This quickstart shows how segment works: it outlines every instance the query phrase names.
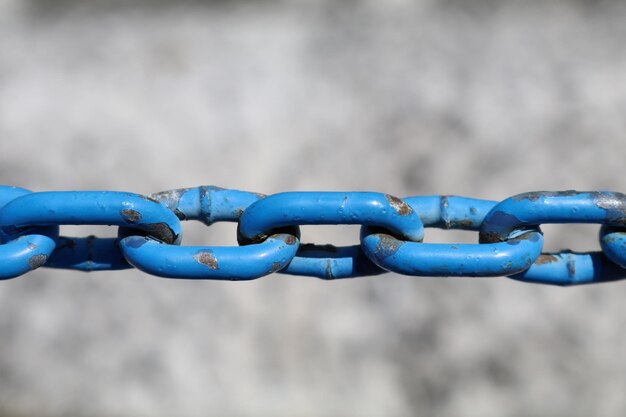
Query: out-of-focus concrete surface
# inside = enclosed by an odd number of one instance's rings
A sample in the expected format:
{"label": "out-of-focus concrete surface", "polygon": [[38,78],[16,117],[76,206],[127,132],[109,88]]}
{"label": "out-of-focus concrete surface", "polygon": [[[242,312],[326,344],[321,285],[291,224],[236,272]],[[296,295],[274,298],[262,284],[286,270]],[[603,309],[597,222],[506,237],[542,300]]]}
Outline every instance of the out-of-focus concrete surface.
{"label": "out-of-focus concrete surface", "polygon": [[[297,189],[376,190],[398,195],[455,194],[498,200],[523,191],[548,189],[623,190],[626,122],[626,4],[618,1],[291,1],[226,1],[0,0],[0,183],[35,189],[114,189],[146,193],[203,183],[269,193]],[[626,306],[626,283],[565,289],[524,284],[505,279],[423,279],[392,275],[333,282],[277,275],[247,283],[178,281],[154,278],[135,271],[90,274],[42,269],[0,285],[0,416],[58,416],[623,416],[626,412]],[[580,250],[597,248],[597,227],[544,227],[550,250],[566,247]],[[235,244],[234,227],[185,225],[186,242]],[[303,228],[305,240],[345,244],[357,241],[357,229]],[[474,235],[440,234],[428,230],[428,237],[476,239]],[[85,227],[63,230],[85,235],[95,230]]]}

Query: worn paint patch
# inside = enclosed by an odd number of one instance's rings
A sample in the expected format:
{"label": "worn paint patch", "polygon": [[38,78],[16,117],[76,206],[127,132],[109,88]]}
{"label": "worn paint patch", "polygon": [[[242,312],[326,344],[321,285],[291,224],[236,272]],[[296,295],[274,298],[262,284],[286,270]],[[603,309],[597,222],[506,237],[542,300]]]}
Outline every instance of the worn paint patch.
{"label": "worn paint patch", "polygon": [[520,194],[510,198],[514,201],[520,201],[527,200],[533,202],[539,200],[540,198],[553,197],[566,197],[577,196],[583,193],[575,190],[567,190],[565,191],[543,191],[531,192]]}
{"label": "worn paint patch", "polygon": [[184,194],[190,190],[190,188],[181,188],[179,189],[170,190],[152,194],[151,194],[149,198],[156,202],[164,205],[168,208],[175,213],[179,220],[186,220],[186,215],[178,208],[180,204],[180,200]]}
{"label": "worn paint patch", "polygon": [[575,277],[576,271],[575,258],[574,258],[567,261],[567,266],[568,274],[570,279],[574,279]]}
{"label": "worn paint patch", "polygon": [[274,273],[280,270],[283,266],[281,262],[274,262],[272,265],[272,267],[269,272],[272,273]]}
{"label": "worn paint patch", "polygon": [[292,235],[288,235],[284,240],[288,245],[293,245],[297,243],[297,241],[296,237]]}
{"label": "worn paint patch", "polygon": [[483,244],[496,243],[500,243],[504,240],[502,239],[501,239],[499,234],[494,232],[481,232],[479,236],[479,243]]}
{"label": "worn paint patch", "polygon": [[450,219],[450,216],[448,211],[449,207],[449,198],[452,196],[444,195],[440,197],[440,221],[443,228],[448,230],[455,228]]}
{"label": "worn paint patch", "polygon": [[474,223],[472,220],[468,219],[462,219],[464,220],[453,221],[449,222],[449,227],[447,228],[462,229],[470,229],[474,228]]}
{"label": "worn paint patch", "polygon": [[402,200],[397,197],[387,194],[385,194],[385,197],[389,203],[392,208],[401,216],[405,216],[411,214],[413,211],[411,207]]}
{"label": "worn paint patch", "polygon": [[28,261],[29,266],[31,270],[32,270],[36,269],[45,264],[48,258],[45,254],[39,254],[31,257]]}
{"label": "worn paint patch", "polygon": [[558,262],[559,258],[557,256],[550,254],[541,254],[535,262],[538,265],[543,265]]}
{"label": "worn paint patch", "polygon": [[596,206],[606,211],[606,221],[614,225],[626,226],[626,195],[619,193],[594,193],[593,195]]}
{"label": "worn paint patch", "polygon": [[207,250],[208,251],[203,251],[199,252],[194,255],[194,259],[199,263],[208,267],[213,270],[218,270],[219,266],[217,260],[212,252]]}
{"label": "worn paint patch", "polygon": [[394,238],[388,235],[384,234],[375,235],[379,238],[378,243],[374,251],[374,255],[376,259],[382,262],[387,258],[394,255],[398,250],[404,243],[403,241]]}
{"label": "worn paint patch", "polygon": [[335,278],[335,277],[332,270],[332,259],[328,259],[326,260],[325,279],[330,280],[336,279]]}
{"label": "worn paint patch", "polygon": [[177,189],[169,190],[152,194],[148,197],[160,203],[165,205],[171,209],[178,207],[182,195],[189,191],[189,188],[181,188]]}
{"label": "worn paint patch", "polygon": [[142,226],[149,234],[157,239],[169,244],[173,243],[178,239],[178,235],[164,222],[148,224]]}
{"label": "worn paint patch", "polygon": [[131,209],[125,209],[120,211],[120,214],[126,223],[135,224],[139,221],[140,221],[142,217],[141,213],[135,210]]}
{"label": "worn paint patch", "polygon": [[496,211],[483,222],[480,230],[479,243],[498,243],[506,240],[508,236],[516,227],[525,225],[525,222],[522,221],[515,216],[501,211]]}

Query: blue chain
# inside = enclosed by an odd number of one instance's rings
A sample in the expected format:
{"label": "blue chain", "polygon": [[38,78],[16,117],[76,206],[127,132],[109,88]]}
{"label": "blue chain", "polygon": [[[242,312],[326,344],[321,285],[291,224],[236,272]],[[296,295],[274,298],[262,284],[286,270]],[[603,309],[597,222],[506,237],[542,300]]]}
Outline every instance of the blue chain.
{"label": "blue chain", "polygon": [[[376,275],[389,271],[418,276],[510,277],[520,281],[561,285],[573,285],[626,279],[626,195],[610,192],[536,192],[517,195],[499,202],[452,196],[418,196],[401,199],[387,194],[368,192],[289,192],[267,196],[256,193],[205,186],[161,192],[147,197],[125,192],[99,191],[32,192],[17,187],[0,186],[0,280],[17,277],[41,266],[85,271],[136,268],[150,274],[169,278],[247,280],[277,272],[331,279]],[[539,227],[545,223],[599,223],[601,252],[577,253],[570,251],[542,253],[543,235]],[[217,221],[238,222],[238,246],[181,246],[182,232],[180,221],[198,220],[209,226]],[[301,244],[299,225],[321,225],[352,224],[361,226],[360,244],[346,247]],[[478,244],[444,244],[422,243],[426,227],[478,231]],[[118,238],[59,236],[59,225],[91,225],[118,225]]]}

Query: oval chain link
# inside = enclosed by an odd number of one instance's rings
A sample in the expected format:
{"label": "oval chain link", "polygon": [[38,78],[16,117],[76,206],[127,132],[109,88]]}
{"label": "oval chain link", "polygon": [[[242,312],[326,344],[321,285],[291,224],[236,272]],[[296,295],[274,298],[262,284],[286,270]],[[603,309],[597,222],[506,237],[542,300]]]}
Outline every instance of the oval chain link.
{"label": "oval chain link", "polygon": [[[486,277],[510,275],[527,269],[540,255],[543,243],[543,237],[539,231],[528,231],[497,243],[483,244],[448,244],[408,242],[384,233],[376,232],[367,227],[362,229],[362,247],[368,257],[377,265],[387,270],[407,275],[428,276],[432,275]],[[488,211],[496,204],[495,202],[452,196],[434,196],[432,197],[409,197],[404,200],[419,213],[425,226],[453,229],[477,230]]]}
{"label": "oval chain link", "polygon": [[[238,280],[249,280],[264,276],[282,269],[293,259],[299,244],[298,236],[286,233],[276,233],[268,236],[261,242],[252,245],[239,247],[197,246],[179,246],[167,245],[152,238],[135,236],[123,238],[120,242],[122,252],[130,264],[145,272],[162,277],[179,278]],[[254,193],[232,190],[226,190],[216,187],[204,186],[194,188],[180,189],[154,194],[151,197],[165,205],[182,220],[196,220],[208,225],[218,221],[237,222],[243,211],[251,205],[265,196]]]}

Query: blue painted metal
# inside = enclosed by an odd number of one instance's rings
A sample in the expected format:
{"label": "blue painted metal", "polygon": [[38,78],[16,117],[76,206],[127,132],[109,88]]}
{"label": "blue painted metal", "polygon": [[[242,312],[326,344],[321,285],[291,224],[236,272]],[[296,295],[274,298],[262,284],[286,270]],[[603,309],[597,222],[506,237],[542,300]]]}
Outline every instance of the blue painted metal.
{"label": "blue painted metal", "polygon": [[[499,203],[453,196],[415,196],[403,200],[381,193],[294,192],[277,194],[272,196],[208,186],[167,191],[147,197],[129,193],[101,191],[32,193],[22,188],[0,186],[0,280],[15,277],[40,266],[77,269],[85,271],[123,269],[133,266],[152,274],[166,277],[241,280],[253,279],[276,271],[296,275],[306,275],[329,279],[380,274],[388,270],[411,275],[446,276],[485,276],[508,275],[517,280],[560,285],[573,285],[626,279],[626,195],[609,192],[540,192],[518,195]],[[543,238],[538,225],[548,223],[601,223],[600,235],[602,252],[541,254]],[[238,239],[242,247],[179,247],[181,233],[180,220],[196,220],[208,225],[220,221],[239,221]],[[361,245],[338,247],[330,245],[299,245],[299,226],[307,224],[361,224]],[[479,230],[479,244],[421,244],[425,226],[452,229]],[[60,224],[104,224],[120,226],[117,239],[58,237]]]}
{"label": "blue painted metal", "polygon": [[432,227],[442,229],[451,229],[475,231],[479,229],[481,223],[486,215],[497,203],[496,201],[477,199],[458,196],[415,196],[402,199],[413,208],[419,215],[425,227]]}
{"label": "blue painted metal", "polygon": [[118,238],[98,238],[94,236],[86,237],[59,237],[57,241],[57,245],[55,250],[45,265],[46,267],[87,271],[121,270],[132,268],[121,253],[118,244]]}
{"label": "blue painted metal", "polygon": [[[75,191],[71,192],[46,192],[25,194],[8,202],[0,211],[0,230],[5,239],[22,234],[23,227],[68,224],[84,225],[89,224],[122,226],[122,234],[148,234],[169,243],[179,243],[181,238],[181,225],[175,214],[157,202],[136,194],[121,192],[97,191]],[[128,264],[121,255],[115,239],[99,239],[65,237],[58,238],[57,249],[46,260],[46,266],[88,271],[129,268]],[[43,234],[31,234],[31,239],[45,240]],[[58,237],[58,226],[56,232]]]}
{"label": "blue painted metal", "polygon": [[[506,240],[511,234],[526,230],[535,230],[543,223],[597,223],[615,227],[624,226],[626,222],[626,199],[623,194],[610,192],[588,192],[565,191],[561,192],[536,192],[520,194],[509,198],[496,205],[487,215],[480,228],[480,242],[487,243]],[[546,254],[538,258],[528,271],[518,274],[515,279],[559,285],[569,285],[621,279],[621,271],[616,270],[608,258],[597,254],[584,254],[565,251],[555,254]],[[619,242],[614,246],[616,250],[612,255],[619,258],[624,256],[623,252],[618,256]]]}
{"label": "blue painted metal", "polygon": [[409,240],[416,241],[423,239],[423,225],[418,214],[399,198],[386,194],[370,192],[285,192],[269,196],[256,202],[246,209],[240,218],[239,237],[242,243],[261,241],[273,230],[287,226],[352,224],[383,227]]}
{"label": "blue painted metal", "polygon": [[[244,211],[239,224],[239,240],[241,244],[261,241],[271,232],[280,228],[314,224],[351,224],[375,226],[381,227],[399,235],[408,240],[417,241],[423,239],[423,226],[418,214],[400,199],[386,194],[370,192],[287,192],[269,196],[253,204]],[[321,246],[305,245],[283,272],[296,275],[310,275],[327,279],[345,278],[382,273],[367,257],[363,256],[360,246],[339,248],[329,245]]]}
{"label": "blue painted metal", "polygon": [[0,208],[4,206],[9,202],[21,196],[32,193],[31,191],[22,188],[10,186],[6,186],[0,185]]}
{"label": "blue painted metal", "polygon": [[9,236],[16,233],[20,228],[32,226],[59,225],[116,225],[147,234],[167,243],[178,243],[181,239],[181,225],[176,215],[157,202],[137,194],[109,191],[53,191],[26,194],[7,203],[0,211],[0,231]]}
{"label": "blue painted metal", "polygon": [[419,215],[425,227],[433,227],[441,229],[452,229],[477,231],[486,215],[496,205],[497,201],[485,200],[449,195],[440,196],[435,194],[434,196],[418,196],[405,198],[404,201],[416,211]]}
{"label": "blue painted metal", "polygon": [[180,220],[195,220],[200,221],[207,225],[222,221],[232,222],[237,221],[245,209],[255,202],[265,197],[264,194],[222,188],[214,186],[200,186],[198,187],[176,189],[153,194],[149,197],[160,202],[176,214]]}
{"label": "blue painted metal", "polygon": [[[408,242],[397,238],[387,233],[376,232],[370,228],[363,228],[361,235],[363,252],[377,265],[387,270],[407,275],[426,276],[480,276],[484,277],[510,275],[522,271],[530,266],[540,254],[543,242],[541,233],[532,231],[518,235],[499,243],[485,244],[441,244]],[[420,216],[425,226],[449,229],[477,230],[485,216],[497,202],[453,196],[432,196],[428,197],[411,197],[404,199]]]}
{"label": "blue painted metal", "polygon": [[[17,277],[37,268],[45,264],[55,249],[55,237],[58,236],[58,227],[41,227],[39,228],[28,228],[19,231],[13,236],[6,236],[0,232],[0,279],[7,279]],[[16,198],[32,193],[30,191],[16,187],[0,186],[0,209]]]}
{"label": "blue painted metal", "polygon": [[126,258],[132,265],[145,272],[162,277],[193,279],[248,280],[255,279],[277,271],[285,267],[295,254],[298,247],[298,240],[289,234],[276,234],[267,238],[264,242],[243,247],[232,247],[174,246],[163,244],[148,237],[131,236],[121,240],[120,245]]}
{"label": "blue painted metal", "polygon": [[[120,247],[128,262],[142,271],[158,276],[176,278],[237,280],[251,280],[272,273],[284,268],[295,255],[299,245],[298,237],[290,234],[278,233],[267,237],[263,242],[243,247],[193,246],[174,246],[163,244],[148,237],[128,237],[120,240]],[[152,195],[152,197],[160,201],[183,220],[197,220],[209,224],[218,221],[237,221],[245,209],[252,203],[261,199],[264,195],[234,190],[226,190],[215,187],[205,186],[194,188],[174,190]]]}
{"label": "blue painted metal", "polygon": [[619,228],[608,226],[602,226],[600,233],[600,239],[601,247],[604,253],[610,260],[623,268],[626,268],[626,231],[623,226]]}
{"label": "blue painted metal", "polygon": [[45,235],[35,235],[20,236],[0,246],[0,279],[7,279],[17,277],[37,268],[45,264],[55,247],[55,240]]}
{"label": "blue painted metal", "polygon": [[387,272],[370,261],[358,245],[339,247],[331,245],[302,244],[298,250],[297,254],[287,267],[279,272],[291,275],[306,276],[310,276],[328,280],[343,278],[349,278],[378,275]]}
{"label": "blue painted metal", "polygon": [[517,280],[527,282],[568,286],[604,282],[619,280],[626,278],[626,270],[613,263],[602,252],[582,253],[577,253],[569,251],[563,251],[559,253],[542,254],[530,269],[509,277]]}

